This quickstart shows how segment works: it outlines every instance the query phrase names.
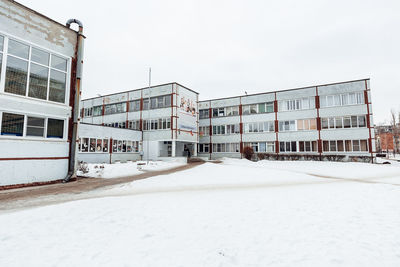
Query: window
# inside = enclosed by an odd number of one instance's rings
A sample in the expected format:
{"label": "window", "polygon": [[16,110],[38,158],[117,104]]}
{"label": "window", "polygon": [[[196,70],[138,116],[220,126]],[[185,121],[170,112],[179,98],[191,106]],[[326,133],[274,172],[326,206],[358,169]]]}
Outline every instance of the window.
{"label": "window", "polygon": [[360,151],[360,141],[358,140],[353,140],[353,151],[358,152]]}
{"label": "window", "polygon": [[44,137],[45,119],[42,118],[30,117],[28,115],[27,120],[27,127],[26,136],[31,136]]}
{"label": "window", "polygon": [[315,98],[313,97],[306,97],[304,98],[292,100],[288,100],[280,101],[279,104],[279,111],[291,111],[298,110],[315,108]]}
{"label": "window", "polygon": [[201,109],[203,110],[199,110],[199,118],[202,119],[209,118],[209,109]]}
{"label": "window", "polygon": [[299,141],[299,152],[317,152],[317,142],[315,141]]}
{"label": "window", "polygon": [[358,127],[366,127],[366,116],[364,115],[360,116],[358,116]]}
{"label": "window", "polygon": [[107,139],[103,139],[103,152],[108,152],[108,144],[109,140]]}
{"label": "window", "polygon": [[[230,153],[235,152],[240,152],[239,145],[239,143],[214,143],[213,146],[213,152],[217,152],[215,153],[222,152],[222,153],[226,152]],[[200,144],[200,152],[201,151],[202,151],[201,149],[203,149],[203,154],[204,153],[208,152],[208,144]],[[207,148],[207,151],[204,150]],[[203,148],[202,147],[201,145],[203,145]]]}
{"label": "window", "polygon": [[105,105],[105,115],[108,115],[113,114],[126,112],[126,102],[122,102],[122,103],[111,104]]}
{"label": "window", "polygon": [[316,119],[305,119],[303,120],[297,120],[297,130],[316,130]]}
{"label": "window", "polygon": [[164,96],[159,96],[150,98],[150,103],[151,109],[163,108],[168,107],[171,105],[171,95],[166,95]]}
{"label": "window", "polygon": [[279,124],[279,130],[280,132],[289,131],[295,131],[296,129],[296,125],[294,120],[290,121],[280,121]]}
{"label": "window", "polygon": [[200,135],[203,136],[209,136],[210,132],[210,127],[208,126],[201,126],[199,127]]}
{"label": "window", "polygon": [[199,153],[209,153],[209,144],[199,144]]}
{"label": "window", "polygon": [[297,145],[296,141],[288,141],[286,142],[279,142],[280,148],[280,152],[297,152]]}
{"label": "window", "polygon": [[226,110],[226,116],[235,116],[239,115],[239,108],[238,106],[235,106],[231,107],[227,107]]}
{"label": "window", "polygon": [[362,92],[352,92],[354,93],[349,93],[343,94],[324,96],[320,96],[320,100],[321,108],[326,107],[340,106],[351,105],[360,104],[364,104],[364,93]]}
{"label": "window", "polygon": [[62,139],[63,138],[64,130],[64,120],[52,119],[48,119],[47,136],[49,138],[58,138]]}
{"label": "window", "polygon": [[2,135],[23,136],[24,120],[24,115],[13,114],[9,113],[3,113],[2,118],[1,131],[1,135]]}
{"label": "window", "polygon": [[5,92],[25,96],[26,94],[27,77],[28,69],[28,65],[27,61],[17,58],[10,56],[8,56],[7,60],[6,73],[5,88]]}
{"label": "window", "polygon": [[131,101],[129,104],[129,111],[140,111],[140,100],[134,100],[136,101]]}
{"label": "window", "polygon": [[[159,130],[170,129],[171,125],[171,119],[169,118],[161,118],[159,119],[143,120],[143,130]],[[139,122],[137,122],[136,126],[138,126]]]}
{"label": "window", "polygon": [[102,114],[102,106],[97,106],[93,107],[93,116],[101,116]]}
{"label": "window", "polygon": [[342,128],[349,128],[366,127],[366,116],[364,115],[361,115],[357,116],[351,116],[341,117],[321,118],[321,123],[322,129],[332,129],[337,128],[335,129]]}
{"label": "window", "polygon": [[213,135],[224,135],[225,133],[225,125],[214,125],[213,128]]}
{"label": "window", "polygon": [[82,138],[81,141],[82,139],[81,144],[81,152],[88,152],[89,150],[89,138]]}
{"label": "window", "polygon": [[89,152],[96,152],[96,139],[94,138],[90,138]]}
{"label": "window", "polygon": [[328,141],[323,141],[323,151],[326,152],[358,152],[362,151],[364,152],[368,151],[368,147],[367,140],[332,140]]}
{"label": "window", "polygon": [[365,152],[369,150],[368,149],[367,140],[360,140],[360,143],[361,151]]}
{"label": "window", "polygon": [[214,108],[213,111],[213,117],[221,117],[225,116],[225,108]]}

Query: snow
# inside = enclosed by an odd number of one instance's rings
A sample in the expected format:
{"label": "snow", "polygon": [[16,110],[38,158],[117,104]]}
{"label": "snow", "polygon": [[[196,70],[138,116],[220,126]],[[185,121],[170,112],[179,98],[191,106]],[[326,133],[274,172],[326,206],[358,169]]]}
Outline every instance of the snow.
{"label": "snow", "polygon": [[138,161],[134,162],[120,163],[119,162],[112,164],[87,164],[87,172],[79,171],[78,170],[77,175],[82,177],[101,178],[117,178],[131,176],[140,174],[144,172],[151,171],[157,171],[166,170],[185,165],[182,161],[167,161],[169,162],[161,161],[149,161],[149,164],[145,161]]}
{"label": "snow", "polygon": [[56,205],[0,214],[0,266],[226,266],[400,266],[400,166],[357,163],[249,161],[227,159],[221,164],[206,163],[192,169],[137,181],[105,191],[105,195],[110,194],[114,196],[68,202]]}

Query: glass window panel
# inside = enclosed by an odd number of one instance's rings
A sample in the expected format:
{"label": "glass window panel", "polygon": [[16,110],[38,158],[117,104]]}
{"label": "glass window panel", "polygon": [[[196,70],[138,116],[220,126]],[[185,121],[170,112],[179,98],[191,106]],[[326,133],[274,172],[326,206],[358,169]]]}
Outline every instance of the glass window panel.
{"label": "glass window panel", "polygon": [[323,151],[325,152],[329,152],[329,142],[327,141],[323,141]]}
{"label": "glass window panel", "polygon": [[266,103],[266,111],[267,113],[271,113],[274,112],[274,107],[273,102],[270,102]]}
{"label": "glass window panel", "polygon": [[232,115],[235,116],[239,115],[239,107],[237,106],[233,107],[232,108]]}
{"label": "glass window panel", "polygon": [[253,114],[257,114],[257,105],[250,105],[250,113]]}
{"label": "glass window panel", "polygon": [[309,130],[310,128],[309,121],[311,120],[306,119],[308,120],[304,120],[304,130]]}
{"label": "glass window panel", "polygon": [[363,116],[358,116],[358,127],[366,127],[366,118],[363,114]]}
{"label": "glass window panel", "polygon": [[67,71],[67,60],[63,58],[59,57],[55,55],[52,55],[51,60],[51,67],[62,71]]}
{"label": "glass window panel", "polygon": [[342,96],[341,94],[342,105],[348,105],[348,94],[343,94]]}
{"label": "glass window panel", "polygon": [[213,117],[218,117],[218,109],[213,109]]}
{"label": "glass window panel", "polygon": [[89,139],[87,138],[82,138],[81,151],[84,152],[88,152],[89,144],[88,146],[89,142]]}
{"label": "glass window panel", "polygon": [[317,151],[317,141],[312,141],[312,151],[315,152]]}
{"label": "glass window panel", "polygon": [[168,95],[164,97],[165,101],[165,107],[170,107],[171,105],[171,95]]}
{"label": "glass window panel", "polygon": [[48,68],[32,63],[31,62],[30,75],[29,86],[29,90],[28,95],[31,97],[42,99],[46,99],[47,97],[48,72]]}
{"label": "glass window panel", "polygon": [[24,119],[24,115],[13,114],[4,112],[2,116],[1,133],[1,135],[6,135],[21,136],[23,135]]}
{"label": "glass window panel", "polygon": [[297,152],[297,148],[296,141],[292,141],[291,144],[291,151],[293,152]]}
{"label": "glass window panel", "polygon": [[89,152],[96,152],[96,139],[94,138],[90,138],[90,141]]}
{"label": "glass window panel", "polygon": [[103,152],[108,152],[108,139],[103,139]]}
{"label": "glass window panel", "polygon": [[259,145],[259,151],[262,152],[266,152],[266,143],[264,142],[260,142]]}
{"label": "glass window panel", "polygon": [[32,61],[44,65],[48,66],[49,62],[49,57],[50,57],[49,53],[43,51],[35,48],[32,48],[31,62]]}
{"label": "glass window panel", "polygon": [[49,138],[63,138],[64,126],[64,121],[62,120],[52,119],[48,119],[47,136]]}
{"label": "glass window panel", "polygon": [[342,128],[343,127],[342,122],[342,117],[339,117],[335,118],[336,129],[337,128]]}
{"label": "glass window panel", "polygon": [[303,98],[302,101],[302,109],[309,109],[310,107],[309,98]]}
{"label": "glass window panel", "polygon": [[265,113],[266,112],[266,108],[265,103],[260,104],[258,105],[258,109],[259,113]]}
{"label": "glass window panel", "polygon": [[285,150],[286,152],[290,152],[291,151],[290,146],[290,142],[286,142],[285,145]]}
{"label": "glass window panel", "polygon": [[360,143],[361,147],[361,151],[368,151],[368,149],[367,140],[361,140]]}
{"label": "glass window panel", "polygon": [[360,141],[358,140],[353,140],[353,151],[358,151],[356,152],[360,151]]}
{"label": "glass window panel", "polygon": [[118,140],[118,145],[117,149],[118,147],[118,152],[122,152],[122,141],[120,140]]}
{"label": "glass window panel", "polygon": [[3,51],[4,43],[4,37],[2,36],[0,36],[0,51]]}
{"label": "glass window panel", "polygon": [[103,150],[103,148],[102,139],[97,139],[96,150],[96,152],[102,152]]}
{"label": "glass window panel", "polygon": [[280,147],[279,145],[280,151],[281,152],[285,152],[285,142],[280,142]]}
{"label": "glass window panel", "polygon": [[356,98],[356,94],[354,93],[350,93],[349,96],[349,104],[356,104],[357,103]]}
{"label": "glass window panel", "polygon": [[303,141],[299,141],[299,150],[300,152],[304,152],[305,150],[304,142]]}
{"label": "glass window panel", "polygon": [[328,129],[328,119],[326,118],[321,118],[321,128],[324,129]]}
{"label": "glass window panel", "polygon": [[335,95],[334,98],[334,105],[336,106],[340,106],[341,104],[340,95]]}
{"label": "glass window panel", "polygon": [[327,106],[329,107],[333,106],[333,96],[327,96]]}
{"label": "glass window panel", "polygon": [[9,56],[8,56],[6,69],[5,92],[21,95],[26,95],[27,75],[28,64],[26,61]]}
{"label": "glass window panel", "polygon": [[329,128],[331,129],[335,127],[334,122],[335,122],[335,118],[329,118]]}
{"label": "glass window panel", "polygon": [[27,130],[26,135],[29,136],[37,136],[44,137],[44,133],[45,119],[41,118],[32,117],[28,117],[27,120]]}
{"label": "glass window panel", "polygon": [[49,100],[61,103],[64,103],[65,101],[66,79],[66,74],[58,71],[52,70],[51,69],[50,81]]}
{"label": "glass window panel", "polygon": [[300,130],[304,130],[305,129],[304,126],[304,120],[298,120],[297,123],[297,129]]}
{"label": "glass window panel", "polygon": [[310,129],[312,130],[316,130],[317,128],[316,123],[316,119],[311,119],[310,122]]}
{"label": "glass window panel", "polygon": [[311,143],[312,142],[309,141],[305,142],[305,150],[306,152],[310,152],[311,150]]}
{"label": "glass window panel", "polygon": [[347,152],[351,152],[352,150],[352,145],[351,140],[345,140],[345,149]]}
{"label": "glass window panel", "polygon": [[243,106],[243,115],[249,115],[250,113],[250,106],[246,105],[248,106]]}
{"label": "glass window panel", "polygon": [[320,99],[320,106],[322,107],[326,107],[327,105],[327,97],[325,96],[321,96]]}
{"label": "glass window panel", "polygon": [[366,103],[364,101],[364,93],[360,92],[358,93],[357,94],[357,104],[362,104]]}
{"label": "glass window panel", "polygon": [[153,109],[157,108],[157,98],[152,98],[150,99],[151,103],[151,109]]}
{"label": "glass window panel", "polygon": [[144,110],[148,110],[149,108],[149,99],[143,99],[143,108]]}
{"label": "glass window panel", "polygon": [[343,127],[346,128],[350,128],[351,124],[351,118],[349,117],[344,117],[343,120]]}
{"label": "glass window panel", "polygon": [[159,108],[163,108],[165,106],[164,103],[164,96],[159,96],[157,99],[157,107]]}
{"label": "glass window panel", "polygon": [[338,140],[337,143],[337,151],[342,152],[344,151],[344,145],[343,140]]}
{"label": "glass window panel", "polygon": [[357,127],[358,123],[357,116],[351,116],[351,127]]}
{"label": "glass window panel", "polygon": [[132,141],[127,141],[126,146],[126,151],[129,152],[127,153],[132,152]]}
{"label": "glass window panel", "polygon": [[26,59],[30,58],[29,57],[29,46],[14,40],[10,39],[8,43],[8,54],[9,54],[20,57]]}
{"label": "glass window panel", "polygon": [[330,145],[330,150],[331,152],[335,152],[336,150],[336,141],[329,141]]}

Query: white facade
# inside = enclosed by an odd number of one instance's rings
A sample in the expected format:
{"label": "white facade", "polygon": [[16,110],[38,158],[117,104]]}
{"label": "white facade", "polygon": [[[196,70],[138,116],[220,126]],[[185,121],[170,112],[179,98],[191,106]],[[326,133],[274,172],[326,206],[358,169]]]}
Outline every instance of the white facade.
{"label": "white facade", "polygon": [[373,120],[369,79],[362,80],[265,93],[230,98],[209,100],[199,102],[199,111],[200,115],[199,126],[200,139],[199,146],[199,155],[213,159],[224,157],[242,157],[243,147],[250,146],[258,154],[272,158],[305,158],[329,160],[334,156],[336,160],[356,160],[371,161],[374,156],[374,143]]}
{"label": "white facade", "polygon": [[72,110],[70,103],[70,93],[75,85],[71,85],[71,71],[76,67],[72,62],[76,55],[77,33],[65,26],[51,20],[13,1],[0,0],[0,149],[0,186],[8,185],[50,181],[64,179],[68,172],[70,144],[69,135]]}
{"label": "white facade", "polygon": [[81,112],[82,122],[118,128],[125,128],[140,131],[141,135],[140,141],[142,145],[141,150],[143,155],[143,159],[149,159],[154,160],[169,157],[181,157],[187,155],[184,151],[186,147],[192,155],[196,155],[197,151],[198,135],[198,93],[195,92],[177,83],[170,83],[168,84],[139,89],[116,94],[83,100],[81,106],[82,110]]}

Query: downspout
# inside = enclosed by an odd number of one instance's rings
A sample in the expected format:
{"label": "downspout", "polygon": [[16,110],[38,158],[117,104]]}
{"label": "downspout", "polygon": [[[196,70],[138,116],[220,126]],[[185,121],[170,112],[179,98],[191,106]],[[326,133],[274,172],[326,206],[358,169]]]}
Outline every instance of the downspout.
{"label": "downspout", "polygon": [[82,22],[76,19],[70,19],[66,22],[66,26],[70,29],[71,24],[74,23],[78,24],[79,28],[78,33],[76,51],[75,50],[76,58],[76,77],[74,91],[71,92],[74,93],[74,97],[72,101],[73,105],[72,116],[72,136],[70,146],[70,150],[69,165],[68,174],[63,182],[68,182],[72,177],[76,177],[77,160],[78,142],[79,139],[78,134],[78,130],[80,119],[79,108],[81,92],[81,83],[82,75],[83,59],[84,41],[85,37],[83,34],[83,26]]}

